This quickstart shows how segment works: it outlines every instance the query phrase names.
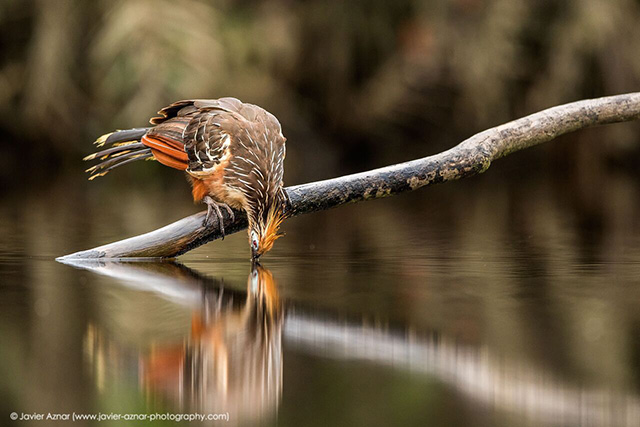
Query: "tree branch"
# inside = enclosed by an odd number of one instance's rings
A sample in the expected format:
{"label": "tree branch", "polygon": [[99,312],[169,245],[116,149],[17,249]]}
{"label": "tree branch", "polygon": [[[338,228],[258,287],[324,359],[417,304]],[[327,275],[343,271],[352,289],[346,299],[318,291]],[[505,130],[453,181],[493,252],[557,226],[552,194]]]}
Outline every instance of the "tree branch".
{"label": "tree branch", "polygon": [[[640,92],[575,102],[547,109],[474,135],[451,149],[432,156],[360,173],[285,188],[291,202],[288,212],[292,216],[323,210],[349,203],[381,198],[439,183],[470,177],[487,170],[493,161],[517,151],[549,141],[561,135],[591,126],[636,120],[640,118]],[[88,250],[75,253],[59,258],[65,260],[99,258],[169,258],[177,256],[208,242],[222,237],[218,227],[204,228],[203,223],[206,212],[200,212],[148,233]],[[247,218],[242,212],[236,212],[235,221],[231,221],[227,213],[223,211],[225,234],[231,234],[247,227]]]}

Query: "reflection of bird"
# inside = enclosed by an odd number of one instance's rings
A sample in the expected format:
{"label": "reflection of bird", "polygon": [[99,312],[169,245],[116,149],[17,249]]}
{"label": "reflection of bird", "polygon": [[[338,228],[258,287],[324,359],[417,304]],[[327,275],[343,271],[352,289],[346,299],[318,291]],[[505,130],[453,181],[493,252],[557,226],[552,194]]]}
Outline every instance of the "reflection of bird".
{"label": "reflection of bird", "polygon": [[240,301],[237,294],[227,294],[221,289],[206,289],[203,297],[201,309],[193,314],[189,338],[179,345],[158,345],[153,347],[150,353],[142,356],[142,383],[147,389],[167,395],[187,405],[184,409],[210,412],[232,412],[234,420],[258,419],[270,416],[277,412],[282,390],[282,341],[283,311],[280,303],[276,284],[270,271],[254,263],[248,279],[246,300]]}
{"label": "reflection of bird", "polygon": [[173,168],[186,171],[193,188],[192,193],[195,201],[202,201],[208,205],[208,211],[205,221],[207,225],[217,222],[224,236],[221,206],[233,217],[232,208],[246,211],[249,223],[248,234],[253,257],[257,257],[270,250],[278,236],[278,229],[284,217],[284,206],[287,199],[283,187],[283,164],[285,156],[285,138],[282,134],[280,124],[274,116],[258,106],[243,103],[235,98],[223,98],[216,100],[189,100],[176,102],[158,111],[161,116],[150,119],[154,127],[118,131],[104,135],[95,142],[99,146],[109,145],[106,149],[88,156],[84,160],[100,159],[100,163],[88,169],[91,174],[90,179],[104,175],[114,168],[138,160],[151,159]]}

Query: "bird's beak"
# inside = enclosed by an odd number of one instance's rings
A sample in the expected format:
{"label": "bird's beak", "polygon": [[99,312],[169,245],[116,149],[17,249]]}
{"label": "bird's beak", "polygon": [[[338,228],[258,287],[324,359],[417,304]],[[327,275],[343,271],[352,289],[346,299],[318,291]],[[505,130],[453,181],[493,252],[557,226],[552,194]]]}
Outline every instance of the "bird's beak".
{"label": "bird's beak", "polygon": [[258,261],[261,254],[257,251],[253,250],[253,247],[252,250],[252,260],[253,262],[257,262]]}

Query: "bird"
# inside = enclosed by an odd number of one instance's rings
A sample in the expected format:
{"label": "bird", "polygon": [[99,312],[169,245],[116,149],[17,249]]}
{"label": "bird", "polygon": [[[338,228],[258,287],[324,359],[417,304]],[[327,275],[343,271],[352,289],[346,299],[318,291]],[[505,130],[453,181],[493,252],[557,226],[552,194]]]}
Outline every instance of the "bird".
{"label": "bird", "polygon": [[198,99],[177,101],[158,111],[158,116],[150,119],[151,127],[137,128],[116,131],[103,135],[95,141],[95,145],[104,149],[84,157],[85,161],[101,161],[85,170],[90,174],[89,180],[105,175],[115,168],[135,161],[146,160],[155,160],[165,166],[184,171],[191,185],[194,202],[204,202],[207,206],[207,213],[203,225],[207,227],[217,224],[224,239],[224,228],[221,208],[227,211],[233,222],[234,216],[233,209],[245,211],[248,221],[248,235],[252,258],[256,259],[273,248],[274,243],[281,235],[279,229],[285,217],[290,201],[283,186],[284,164],[286,153],[286,141],[280,124],[275,116],[259,106],[243,102],[235,98],[226,97],[218,99]]}

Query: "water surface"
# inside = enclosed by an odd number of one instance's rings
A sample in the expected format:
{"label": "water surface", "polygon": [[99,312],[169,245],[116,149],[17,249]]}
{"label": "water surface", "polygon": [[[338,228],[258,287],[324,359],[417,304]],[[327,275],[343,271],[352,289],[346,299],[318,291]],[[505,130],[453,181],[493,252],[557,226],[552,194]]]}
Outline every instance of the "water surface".
{"label": "water surface", "polygon": [[610,173],[598,185],[537,177],[506,168],[507,179],[498,173],[400,196],[291,219],[283,226],[286,234],[257,269],[252,269],[245,235],[240,233],[190,252],[173,263],[93,263],[71,266],[54,262],[55,257],[154,229],[195,211],[185,187],[114,186],[77,184],[77,178],[57,181],[20,196],[10,192],[0,204],[0,338],[0,405],[5,421],[10,413],[229,413],[229,425],[487,425],[640,425],[640,196],[634,178]]}

